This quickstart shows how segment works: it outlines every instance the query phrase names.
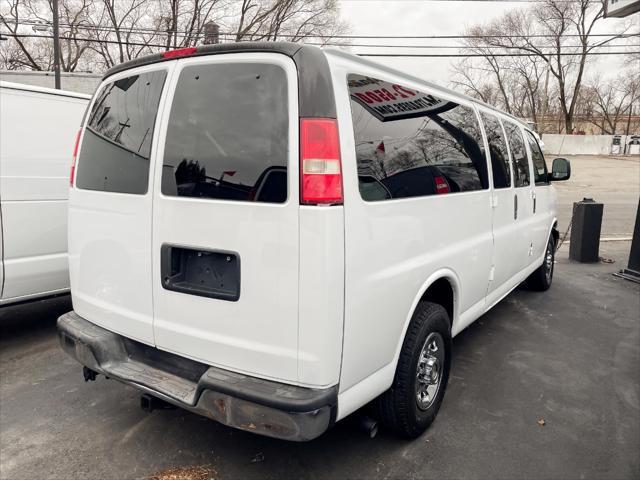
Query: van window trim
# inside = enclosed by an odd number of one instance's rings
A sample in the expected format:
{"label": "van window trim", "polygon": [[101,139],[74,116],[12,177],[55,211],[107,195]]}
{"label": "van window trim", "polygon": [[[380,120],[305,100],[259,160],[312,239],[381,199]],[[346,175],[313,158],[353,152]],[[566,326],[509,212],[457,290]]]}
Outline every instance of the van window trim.
{"label": "van window trim", "polygon": [[[440,92],[437,88],[418,82],[402,79],[403,85],[423,92],[431,95],[435,95],[445,100],[457,103],[459,105],[464,106],[472,110],[479,125],[485,152],[485,168],[487,168],[487,174],[488,184],[486,188],[437,195],[424,195],[409,197],[392,198],[383,200],[367,200],[362,197],[362,193],[359,191],[358,176],[355,176],[355,189],[358,193],[357,197],[363,202],[369,205],[387,205],[391,202],[424,200],[430,198],[444,198],[454,196],[476,194],[491,192],[493,189],[493,178],[490,169],[487,139],[477,106],[473,101],[463,97],[458,97],[448,92]],[[351,98],[349,92],[348,81],[349,75],[355,75],[366,76],[393,83],[399,83],[389,78],[389,74],[383,73],[379,76],[378,72],[372,73],[362,73],[367,68],[356,71],[352,69],[345,69],[344,75],[342,79],[343,85],[346,86],[349,120],[347,128],[350,129],[349,133],[354,141],[353,152],[353,158],[357,163],[357,154],[355,142],[355,130],[353,124],[353,113],[350,106]],[[400,119],[401,120],[416,118],[408,116]]]}
{"label": "van window trim", "polygon": [[[215,203],[231,206],[275,208],[286,208],[292,203],[299,204],[299,131],[300,108],[298,95],[299,85],[298,73],[296,64],[292,58],[280,52],[263,52],[247,51],[245,52],[229,52],[212,55],[205,55],[181,58],[168,62],[162,62],[171,65],[171,77],[167,79],[164,102],[162,116],[157,124],[159,128],[157,140],[158,142],[155,163],[163,162],[170,115],[176,89],[182,71],[189,66],[219,64],[240,63],[264,63],[279,66],[284,72],[287,79],[289,122],[289,146],[287,150],[287,199],[282,203],[256,202],[251,201],[166,195],[162,192],[162,164],[158,169],[160,174],[154,173],[152,188],[155,194],[164,201],[201,202],[208,204]],[[295,142],[295,148],[291,148],[292,138]]]}
{"label": "van window trim", "polygon": [[[75,174],[73,188],[84,193],[88,192],[92,194],[130,196],[134,198],[143,198],[150,194],[153,190],[153,180],[155,168],[155,156],[157,153],[157,143],[160,123],[157,118],[162,116],[161,111],[163,111],[169,83],[172,78],[174,67],[174,62],[167,62],[159,64],[155,63],[121,71],[109,77],[104,77],[102,81],[97,88],[88,104],[81,122],[81,135],[78,144],[78,156],[75,167]],[[165,71],[166,75],[158,103],[158,108],[151,141],[149,157],[148,158],[135,154],[139,157],[149,161],[149,175],[147,181],[146,190],[142,193],[119,192],[115,191],[84,189],[77,186],[77,182],[79,171],[82,167],[82,157],[79,155],[82,150],[85,135],[90,117],[90,113],[100,93],[109,85],[122,79],[137,75],[156,72]],[[93,134],[97,134],[91,129]]]}

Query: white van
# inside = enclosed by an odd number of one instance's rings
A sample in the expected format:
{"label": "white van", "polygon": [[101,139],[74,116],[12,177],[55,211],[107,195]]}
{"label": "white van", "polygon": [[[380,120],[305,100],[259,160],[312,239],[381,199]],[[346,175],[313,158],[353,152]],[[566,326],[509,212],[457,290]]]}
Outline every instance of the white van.
{"label": "white van", "polygon": [[94,379],[97,372],[135,386],[144,392],[236,428],[290,440],[310,440],[372,400],[384,424],[405,436],[416,437],[432,422],[444,397],[451,361],[452,338],[525,280],[538,291],[551,286],[556,236],[555,192],[549,181],[569,178],[567,161],[557,161],[556,176],[549,175],[534,135],[514,118],[441,87],[343,52],[287,43],[242,43],[175,50],[119,65],[107,73],[88,109],[70,197],[69,240],[71,287],[74,310],[58,319],[61,346],[84,366],[85,379]]}
{"label": "white van", "polygon": [[82,118],[90,99],[89,95],[0,81],[0,305],[19,302],[67,292],[69,288],[67,253],[67,200],[69,189],[69,159]]}

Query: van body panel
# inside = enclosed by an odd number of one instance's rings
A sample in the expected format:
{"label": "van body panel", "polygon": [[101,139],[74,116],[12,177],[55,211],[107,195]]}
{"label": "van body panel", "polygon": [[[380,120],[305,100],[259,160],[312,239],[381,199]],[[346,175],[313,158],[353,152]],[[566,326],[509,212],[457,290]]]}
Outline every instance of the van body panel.
{"label": "van body panel", "polygon": [[344,322],[344,209],[338,206],[328,207],[300,206],[300,257],[298,346],[299,350],[299,379],[302,384],[321,386],[333,385],[339,383]]}
{"label": "van body panel", "polygon": [[[515,268],[517,272],[527,269],[535,260],[534,251],[534,243],[540,217],[534,210],[534,182],[531,158],[526,147],[526,141],[522,146],[525,152],[518,152],[519,147],[512,142],[512,137],[509,137],[508,147],[511,160],[512,170],[515,173],[517,167],[516,156],[526,154],[525,162],[528,169],[529,181],[528,185],[520,186],[514,185],[514,195],[517,199],[517,205],[514,223],[516,235],[513,248],[516,261]],[[508,119],[503,117],[502,121],[505,131],[524,140],[524,132],[521,127]],[[546,240],[543,245],[546,246]]]}
{"label": "van body panel", "polygon": [[0,278],[1,304],[63,292],[69,288],[69,276],[67,262],[67,207],[69,168],[75,140],[89,96],[50,89],[0,82],[0,138],[0,206],[2,218],[0,236],[2,247],[0,254],[2,276]]}
{"label": "van body panel", "polygon": [[[557,206],[557,192],[550,182],[532,182],[533,194],[535,205],[535,221],[532,227],[533,257],[533,263],[540,264],[545,253],[546,249],[546,244],[551,234],[551,230],[558,220],[555,218]],[[533,162],[533,146],[530,141],[525,141],[530,162]],[[538,141],[536,135],[529,131],[525,130],[525,140],[527,140],[527,135],[533,137],[533,141]],[[534,163],[530,163],[533,173],[536,166]],[[537,146],[540,147],[540,141]]]}
{"label": "van body panel", "polygon": [[[154,191],[152,252],[155,344],[160,348],[209,364],[265,378],[298,383],[299,198],[298,193],[298,90],[296,66],[290,58],[278,53],[236,53],[228,55],[188,58],[177,61],[166,104],[166,114],[161,122]],[[179,191],[188,187],[171,185],[172,195],[165,194],[172,179],[180,174],[167,163],[171,153],[165,145],[172,129],[185,128],[180,124],[171,124],[172,109],[189,120],[215,108],[215,101],[206,99],[181,107],[177,102],[189,102],[188,93],[177,99],[181,81],[197,86],[218,74],[215,86],[225,98],[233,97],[239,111],[220,111],[218,118],[222,120],[235,116],[238,123],[251,130],[249,123],[269,122],[267,118],[243,118],[254,106],[242,104],[253,84],[258,89],[274,75],[273,66],[285,74],[288,108],[284,114],[288,123],[285,161],[288,189],[287,200],[279,203],[212,198],[178,195]],[[192,249],[231,252],[240,263],[239,298],[235,301],[198,296],[164,289],[160,266],[162,245],[176,245]],[[214,188],[240,188],[240,184],[248,181],[259,199],[260,187],[268,178],[263,174],[256,179],[242,178],[244,166],[234,167],[234,161],[225,159],[234,157],[236,146],[226,138],[216,138],[225,125],[193,125],[188,132],[174,133],[190,142],[210,142],[211,160],[227,166],[227,171],[206,171]],[[239,75],[238,80],[228,85],[224,76],[227,70],[233,75]],[[255,71],[254,80],[248,79],[244,71]],[[238,132],[238,143],[243,142],[243,132]],[[271,116],[276,112],[255,112]],[[204,159],[199,159],[202,169],[206,165]],[[232,195],[228,192],[219,192],[214,195]],[[218,168],[215,162],[206,168]]]}
{"label": "van body panel", "polygon": [[[397,339],[402,338],[405,321],[412,313],[411,307],[424,282],[439,269],[449,269],[456,277],[465,279],[458,293],[458,315],[485,298],[491,265],[493,242],[491,223],[491,193],[489,189],[445,195],[436,195],[371,202],[363,200],[359,188],[355,152],[356,148],[347,80],[349,74],[378,78],[439,96],[473,108],[470,102],[447,96],[401,77],[339,57],[330,57],[338,112],[338,121],[344,134],[341,138],[344,179],[345,244],[345,327],[340,392],[344,391],[395,360]],[[452,222],[458,214],[465,221]]]}
{"label": "van body panel", "polygon": [[[87,126],[93,121],[100,125],[103,120],[93,118],[94,113],[115,124],[119,122],[116,139],[127,138],[129,117],[138,118],[146,95],[144,85],[140,85],[145,74],[170,73],[173,63],[159,65],[151,65],[114,75],[100,85],[89,107],[80,144],[75,178],[76,188],[71,188],[69,206],[69,266],[74,309],[79,315],[104,328],[150,345],[154,344],[153,332],[152,271],[151,239],[152,227],[152,183],[157,145],[158,122],[153,123],[154,128],[142,135],[150,152],[147,162],[148,174],[147,184],[140,189],[147,192],[139,194],[78,188],[83,183],[99,189],[100,184],[95,184],[104,167],[105,184],[127,188],[129,184],[117,185],[121,177],[128,183],[133,172],[140,170],[143,158],[130,153],[131,171],[122,163],[113,165],[113,172],[107,169],[120,153],[121,147],[89,131]],[[102,105],[93,106],[111,91],[131,92],[131,88],[139,88],[138,101],[123,100],[121,117],[111,118],[116,106],[106,113],[99,110]],[[90,135],[106,149],[112,148],[116,150],[83,150]],[[162,115],[167,80],[163,81],[157,106],[158,115]]]}
{"label": "van body panel", "polygon": [[[483,121],[483,128],[485,139],[487,156],[492,173],[492,182],[491,217],[493,241],[492,262],[493,271],[488,285],[487,292],[490,296],[496,289],[495,295],[502,295],[503,291],[509,291],[517,285],[515,278],[523,264],[523,260],[520,255],[518,225],[515,213],[517,193],[514,188],[514,173],[513,166],[509,152],[509,147],[506,132],[502,123],[502,116],[498,113],[481,106],[476,106]],[[497,159],[492,158],[492,151],[495,147],[494,140],[501,143],[505,160],[508,164],[509,185],[505,187],[497,185],[493,163],[499,163]]]}
{"label": "van body panel", "polygon": [[4,258],[4,271],[6,282],[3,292],[3,299],[15,298],[38,293],[45,293],[69,288],[69,280],[67,262],[66,201],[32,201],[3,202],[3,224],[5,253]]}

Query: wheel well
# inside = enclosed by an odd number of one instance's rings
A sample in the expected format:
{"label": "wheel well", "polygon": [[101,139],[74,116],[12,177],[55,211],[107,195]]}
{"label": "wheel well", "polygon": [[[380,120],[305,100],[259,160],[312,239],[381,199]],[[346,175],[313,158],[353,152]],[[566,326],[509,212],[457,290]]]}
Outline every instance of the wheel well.
{"label": "wheel well", "polygon": [[421,301],[427,301],[438,304],[445,308],[449,316],[450,321],[452,324],[454,317],[454,291],[450,282],[445,278],[440,278],[431,284],[422,296]]}
{"label": "wheel well", "polygon": [[557,222],[555,222],[552,228],[552,232],[551,233],[554,239],[555,244],[557,245],[559,238],[559,232],[557,228],[558,225]]}

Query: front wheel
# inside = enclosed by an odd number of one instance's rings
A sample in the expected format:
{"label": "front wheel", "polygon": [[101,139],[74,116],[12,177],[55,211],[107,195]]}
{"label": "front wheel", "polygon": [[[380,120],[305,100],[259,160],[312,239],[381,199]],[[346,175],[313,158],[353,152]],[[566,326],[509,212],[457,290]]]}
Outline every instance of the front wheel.
{"label": "front wheel", "polygon": [[538,291],[545,291],[550,288],[553,278],[555,258],[555,239],[551,234],[546,248],[545,255],[542,265],[529,276],[527,280],[527,286],[533,290]]}
{"label": "front wheel", "polygon": [[426,430],[434,420],[442,402],[448,381],[451,359],[451,341],[450,324],[447,312],[441,305],[429,302],[421,302],[416,309],[405,337],[393,383],[390,389],[377,399],[379,417],[383,424],[397,433],[408,438],[416,438]]}

